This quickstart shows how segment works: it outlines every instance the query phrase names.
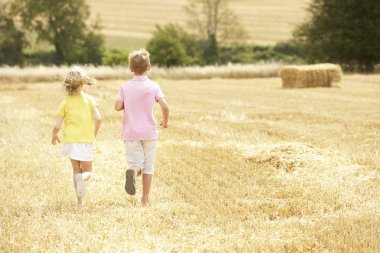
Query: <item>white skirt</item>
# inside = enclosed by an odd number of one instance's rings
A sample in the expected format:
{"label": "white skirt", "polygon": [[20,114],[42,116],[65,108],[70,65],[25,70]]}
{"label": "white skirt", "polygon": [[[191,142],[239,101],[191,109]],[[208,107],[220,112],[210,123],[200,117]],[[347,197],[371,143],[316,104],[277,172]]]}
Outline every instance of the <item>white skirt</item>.
{"label": "white skirt", "polygon": [[64,156],[68,156],[70,159],[80,161],[92,161],[93,159],[93,154],[92,156],[93,150],[93,145],[90,143],[66,143],[61,146],[61,154]]}

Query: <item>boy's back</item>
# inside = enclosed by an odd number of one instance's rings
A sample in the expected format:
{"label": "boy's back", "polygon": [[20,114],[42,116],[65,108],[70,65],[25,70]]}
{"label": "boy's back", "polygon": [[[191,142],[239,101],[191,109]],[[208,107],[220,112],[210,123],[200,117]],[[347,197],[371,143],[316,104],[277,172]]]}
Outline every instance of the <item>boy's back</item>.
{"label": "boy's back", "polygon": [[124,140],[150,140],[158,138],[157,125],[153,115],[153,107],[155,102],[164,97],[164,96],[158,84],[152,81],[146,76],[134,76],[133,79],[121,86],[118,96],[118,101],[122,102],[124,106],[124,110],[123,131],[122,136]]}

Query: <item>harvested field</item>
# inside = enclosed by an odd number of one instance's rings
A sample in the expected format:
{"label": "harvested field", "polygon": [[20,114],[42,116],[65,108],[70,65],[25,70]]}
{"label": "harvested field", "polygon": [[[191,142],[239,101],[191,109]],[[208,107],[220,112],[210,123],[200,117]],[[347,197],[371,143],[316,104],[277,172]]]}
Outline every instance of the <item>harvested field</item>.
{"label": "harvested field", "polygon": [[171,107],[170,128],[161,131],[151,197],[152,205],[144,208],[140,206],[141,184],[139,180],[137,197],[129,197],[123,190],[125,161],[122,143],[119,139],[121,122],[121,114],[114,111],[112,106],[121,80],[101,81],[95,86],[89,88],[88,92],[97,98],[104,121],[96,144],[94,176],[89,183],[86,203],[81,209],[77,209],[69,162],[59,156],[59,148],[49,144],[56,109],[64,94],[59,83],[26,83],[0,84],[0,104],[2,109],[0,121],[0,195],[2,206],[0,210],[0,252],[203,252],[380,252],[380,246],[380,144],[380,75],[349,75],[344,77],[340,88],[282,89],[280,78],[258,79],[158,80]]}

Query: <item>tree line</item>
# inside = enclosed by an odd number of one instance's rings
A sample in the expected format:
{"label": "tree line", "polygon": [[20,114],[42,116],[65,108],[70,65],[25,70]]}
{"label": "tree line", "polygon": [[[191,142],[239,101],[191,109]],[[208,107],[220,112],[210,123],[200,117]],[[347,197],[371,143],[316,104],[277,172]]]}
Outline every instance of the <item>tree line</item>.
{"label": "tree line", "polygon": [[[189,18],[186,28],[174,23],[161,26],[157,26],[146,46],[152,53],[152,63],[163,67],[236,63],[255,63],[261,61],[272,61],[290,63],[309,63],[328,62],[337,63],[349,70],[363,72],[371,72],[380,61],[380,0],[368,0],[364,2],[359,0],[313,0],[307,10],[311,17],[296,28],[291,39],[272,46],[263,46],[247,43],[248,35],[235,14],[229,9],[227,0],[189,0],[185,8]],[[104,38],[100,32],[99,19],[91,24],[88,20],[90,13],[86,0],[14,0],[6,3],[0,3],[0,65],[47,64],[66,64],[123,65],[128,63],[128,53],[117,50],[105,50]],[[25,48],[31,43],[31,38],[51,46],[54,51],[25,52]],[[14,17],[19,18],[17,23]]]}
{"label": "tree line", "polygon": [[[26,57],[31,57],[33,63],[33,57],[37,57],[37,63],[40,61],[56,65],[65,64],[84,63],[101,64],[104,48],[104,39],[99,32],[99,26],[97,22],[88,25],[87,20],[90,15],[89,7],[84,0],[66,0],[62,1],[48,0],[16,0],[0,4],[0,32],[2,40],[0,43],[0,59],[2,64],[15,65],[22,65]],[[23,49],[31,42],[27,40],[28,35],[35,35],[38,42],[44,42],[55,49],[52,53],[41,52],[40,54],[24,54]],[[17,27],[14,20],[15,16],[20,18],[21,28]]]}

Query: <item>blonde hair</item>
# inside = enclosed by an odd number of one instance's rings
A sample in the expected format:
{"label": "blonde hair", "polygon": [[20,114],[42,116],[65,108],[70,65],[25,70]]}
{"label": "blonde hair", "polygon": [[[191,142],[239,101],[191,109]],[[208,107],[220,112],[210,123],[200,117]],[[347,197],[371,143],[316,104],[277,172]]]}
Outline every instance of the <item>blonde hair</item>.
{"label": "blonde hair", "polygon": [[96,79],[90,78],[88,74],[80,67],[78,66],[73,66],[64,77],[63,84],[64,88],[65,87],[66,91],[69,95],[80,92],[83,86],[86,85],[93,85],[96,83]]}
{"label": "blonde hair", "polygon": [[149,56],[150,56],[149,52],[146,49],[142,48],[138,50],[136,50],[130,53],[128,58],[129,62],[129,66],[132,72],[134,72],[136,74],[140,75],[144,73],[149,70],[151,65]]}

